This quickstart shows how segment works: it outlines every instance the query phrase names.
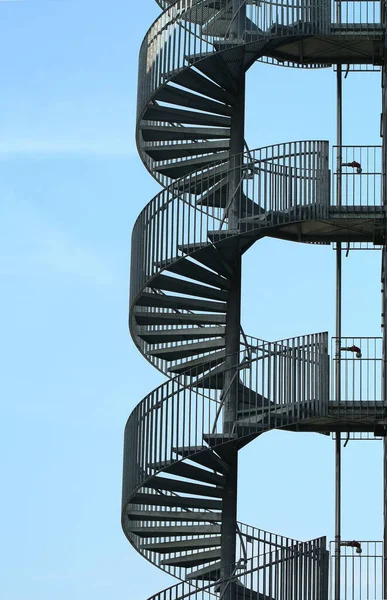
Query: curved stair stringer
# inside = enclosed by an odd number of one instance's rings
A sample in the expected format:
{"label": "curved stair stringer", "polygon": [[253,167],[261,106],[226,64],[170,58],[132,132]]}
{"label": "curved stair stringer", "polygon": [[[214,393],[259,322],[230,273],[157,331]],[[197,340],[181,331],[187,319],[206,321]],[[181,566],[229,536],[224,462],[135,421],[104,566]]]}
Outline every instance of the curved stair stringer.
{"label": "curved stair stringer", "polygon": [[[195,583],[219,580],[219,537],[222,518],[222,490],[227,472],[222,455],[230,445],[240,447],[265,431],[275,428],[295,428],[316,416],[324,416],[325,396],[321,392],[300,403],[301,390],[294,386],[277,391],[275,400],[271,399],[270,390],[254,386],[250,366],[258,364],[251,352],[262,352],[258,360],[279,363],[296,374],[303,360],[314,365],[316,352],[319,356],[316,376],[320,377],[326,352],[319,333],[302,341],[269,343],[240,335],[244,350],[238,357],[238,413],[233,432],[225,435],[220,426],[224,397],[225,344],[224,340],[230,270],[227,262],[236,249],[241,253],[254,242],[282,225],[311,219],[310,206],[305,215],[287,210],[298,206],[287,186],[295,166],[270,162],[270,158],[248,159],[242,175],[253,179],[265,172],[275,176],[284,188],[282,205],[270,204],[275,198],[258,202],[246,190],[241,192],[241,221],[235,230],[223,230],[227,222],[228,182],[231,168],[228,143],[234,100],[233,77],[250,66],[268,45],[277,43],[274,29],[272,37],[243,43],[215,40],[210,36],[200,43],[200,53],[185,55],[182,64],[173,63],[171,67],[155,41],[161,35],[168,39],[169,16],[166,12],[152,27],[146,38],[151,50],[147,56],[140,52],[140,67],[146,75],[139,93],[137,138],[140,153],[146,166],[160,182],[169,184],[142,212],[134,229],[132,260],[131,331],[137,345],[146,358],[171,378],[136,407],[129,420],[125,437],[125,461],[123,527],[128,538],[147,559],[175,576]],[[239,553],[245,561],[253,558],[254,552],[244,549],[252,535],[240,533],[238,524]],[[283,215],[278,222],[267,221],[267,201],[271,208],[270,213]],[[313,174],[314,190],[325,167],[316,162],[318,175]],[[241,592],[241,597],[258,598],[246,585]],[[315,204],[326,210],[325,198],[314,198]],[[304,147],[295,156],[311,152]],[[179,240],[181,230],[188,235]]]}
{"label": "curved stair stringer", "polygon": [[[267,51],[283,44],[285,40],[296,42],[311,35],[310,27],[300,28],[299,21],[288,27],[279,25],[253,39],[238,39],[223,38],[220,32],[213,35],[205,32],[204,12],[182,0],[167,6],[149,29],[140,52],[140,69],[147,74],[139,89],[136,135],[138,150],[147,169],[163,185],[182,174],[196,171],[200,166],[211,164],[220,154],[227,163],[229,159],[229,132],[238,76],[249,69],[255,61],[263,57]],[[158,48],[159,38],[162,33],[184,49],[193,47],[195,54],[183,52],[177,65],[168,55],[165,60],[154,55],[154,48]],[[200,23],[203,31],[201,39],[188,30],[187,22]],[[210,20],[217,19],[213,13]],[[174,31],[180,27],[179,35]],[[218,12],[223,13],[224,9],[220,8]]]}
{"label": "curved stair stringer", "polygon": [[[242,215],[251,214],[241,219],[237,230],[222,229],[227,223],[227,175],[229,168],[219,161],[211,169],[176,180],[151,200],[140,214],[133,229],[132,240],[131,291],[129,325],[134,341],[146,358],[157,368],[167,374],[178,374],[203,364],[203,372],[207,370],[206,364],[217,358],[220,363],[224,361],[224,342],[229,283],[232,272],[229,260],[236,251],[243,252],[256,241],[267,235],[276,236],[278,230],[302,223],[316,222],[323,217],[328,217],[328,142],[308,141],[288,143],[251,151],[242,167],[247,176],[246,192],[242,196]],[[292,188],[293,174],[302,184],[303,193],[296,196]],[[261,198],[261,187],[269,189],[266,178],[274,191],[269,197]],[[245,335],[241,331],[241,345],[248,351]],[[301,161],[301,166],[293,167],[287,163],[294,160]],[[303,166],[303,160],[316,166],[308,170]],[[282,190],[282,198],[278,196],[277,190]]]}
{"label": "curved stair stringer", "polygon": [[[326,548],[326,538],[322,537],[308,542],[295,543],[292,547],[286,547],[252,557],[244,564],[242,574],[238,565],[235,569],[232,579],[226,582],[221,579],[215,582],[202,581],[200,586],[195,585],[191,582],[180,582],[153,595],[149,600],[202,600],[205,596],[206,600],[219,600],[219,593],[222,588],[226,590],[232,582],[234,586],[234,600],[274,600],[278,591],[286,599],[301,598],[303,593],[303,579],[305,575],[316,591],[316,598],[326,598],[328,594],[328,570],[329,554]],[[307,561],[314,566],[308,571],[303,572],[303,565]],[[261,572],[268,569],[269,575],[262,577]]]}
{"label": "curved stair stringer", "polygon": [[[226,445],[235,444],[241,446],[270,428],[268,423],[252,432],[252,425],[246,433],[239,432],[237,437],[220,433],[201,435],[196,432],[188,443],[168,438],[168,429],[171,436],[179,434],[177,427],[183,415],[175,412],[174,421],[170,421],[174,406],[179,407],[186,394],[186,385],[176,380],[162,385],[142,401],[129,418],[125,434],[125,462],[122,524],[126,535],[135,548],[149,561],[178,578],[201,584],[206,581],[217,581],[220,576],[220,528],[222,520],[221,505],[222,489],[228,467],[221,457]],[[238,554],[241,564],[241,574],[246,574],[243,565],[250,559],[257,549],[265,553],[291,547],[299,542],[239,524],[236,533],[239,539]],[[203,394],[195,392],[196,402],[205,410]],[[190,396],[189,401],[189,410],[195,415],[199,412]],[[144,447],[147,455],[161,460],[148,459],[143,452]],[[217,410],[213,409],[211,417],[216,419]],[[215,403],[208,393],[207,403]],[[201,446],[192,446],[201,438]],[[190,431],[188,412],[185,416]],[[166,439],[167,443],[163,446],[161,441]]]}

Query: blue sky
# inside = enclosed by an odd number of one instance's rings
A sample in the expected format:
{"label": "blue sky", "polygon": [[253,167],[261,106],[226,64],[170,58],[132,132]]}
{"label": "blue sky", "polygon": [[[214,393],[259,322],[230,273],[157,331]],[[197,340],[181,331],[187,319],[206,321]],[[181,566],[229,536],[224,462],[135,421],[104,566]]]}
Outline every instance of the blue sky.
{"label": "blue sky", "polygon": [[[8,600],[79,600],[117,597],[142,600],[174,581],[141,559],[125,540],[120,528],[120,507],[123,430],[127,417],[139,400],[163,380],[132,345],[127,329],[128,282],[131,226],[141,209],[159,189],[137,157],[134,139],[138,52],[144,33],[160,10],[152,0],[137,4],[123,2],[29,0],[24,2],[0,2],[0,212],[1,331],[1,468],[2,472],[0,570],[0,596]],[[246,523],[301,539],[333,534],[333,441],[317,435],[273,432],[262,437],[241,452],[239,518]],[[246,333],[270,340],[334,328],[334,252],[328,248],[299,246],[267,239],[253,247],[244,259],[243,322]],[[332,70],[308,72],[257,65],[248,74],[247,139],[251,148],[297,139],[334,139],[335,79]],[[381,444],[377,442],[350,442],[344,453],[343,537],[381,539]],[[343,335],[380,335],[380,257],[378,252],[353,252],[344,262]],[[344,142],[348,144],[379,144],[380,76],[350,74],[345,82]]]}

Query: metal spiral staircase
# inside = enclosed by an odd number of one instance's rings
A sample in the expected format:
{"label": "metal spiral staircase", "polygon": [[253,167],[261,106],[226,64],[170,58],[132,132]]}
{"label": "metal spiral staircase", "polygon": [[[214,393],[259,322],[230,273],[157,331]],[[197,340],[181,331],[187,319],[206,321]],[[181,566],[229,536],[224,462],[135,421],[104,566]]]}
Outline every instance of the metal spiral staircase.
{"label": "metal spiral staircase", "polygon": [[180,583],[153,596],[154,600],[176,600],[185,598],[237,600],[324,600],[328,598],[328,554],[325,537],[304,543],[236,522],[238,450],[261,434],[272,429],[319,432],[372,432],[385,425],[387,406],[381,399],[369,402],[330,398],[330,364],[327,332],[272,342],[246,336],[240,324],[241,258],[251,245],[265,236],[310,244],[354,243],[385,244],[385,210],[382,202],[364,202],[357,196],[346,201],[334,193],[336,179],[346,172],[339,149],[339,168],[332,173],[329,167],[329,144],[325,141],[298,141],[252,150],[244,142],[245,73],[256,60],[292,67],[315,68],[338,65],[384,65],[385,21],[380,2],[354,2],[338,17],[330,0],[181,0],[177,1],[158,0],[163,11],[150,28],[141,47],[139,65],[137,144],[143,163],[164,188],[141,212],[133,228],[129,325],[132,336],[141,353],[167,377],[167,381],[143,399],[130,414],[125,433],[122,526],[127,538],[146,559],[177,578]]}

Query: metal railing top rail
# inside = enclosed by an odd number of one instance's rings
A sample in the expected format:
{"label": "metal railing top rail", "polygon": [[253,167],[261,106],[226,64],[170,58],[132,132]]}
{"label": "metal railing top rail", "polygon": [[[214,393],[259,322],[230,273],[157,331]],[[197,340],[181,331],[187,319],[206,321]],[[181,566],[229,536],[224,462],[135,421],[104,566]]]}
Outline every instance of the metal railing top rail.
{"label": "metal railing top rail", "polygon": [[[241,185],[239,189],[239,202],[241,214],[252,217],[241,219],[241,229],[225,230],[228,219],[227,206],[219,205],[219,193],[230,199],[229,185],[230,165],[220,161],[202,173],[194,173],[177,180],[159,193],[145,206],[135,223],[132,236],[131,277],[130,301],[131,307],[130,327],[135,342],[143,354],[147,355],[147,345],[139,336],[134,316],[142,311],[172,313],[172,309],[136,307],[136,314],[133,307],[146,289],[151,293],[159,293],[152,285],[152,279],[173,263],[187,257],[194,257],[197,250],[210,246],[215,248],[223,237],[238,236],[243,231],[257,232],[258,237],[267,226],[272,227],[272,221],[267,222],[259,216],[274,215],[278,224],[325,216],[329,205],[328,141],[299,141],[273,145],[241,154],[242,170]],[[147,357],[156,367],[165,372],[166,363],[159,358]],[[175,310],[185,315],[185,310]]]}
{"label": "metal railing top rail", "polygon": [[[235,157],[235,163],[242,162],[242,172],[243,184],[239,191],[242,196],[241,212],[249,213],[252,203],[264,211],[288,209],[298,204],[311,205],[314,201],[326,209],[328,205],[329,193],[327,177],[328,173],[328,151],[329,145],[327,141],[309,140],[282,143],[251,150]],[[223,193],[227,192],[229,185],[228,181],[230,170],[239,169],[221,160],[207,168],[176,179],[154,197],[142,210],[133,227],[133,237],[139,227],[143,230],[158,218],[157,226],[164,228],[163,235],[163,251],[152,257],[154,261],[164,261],[167,266],[169,258],[178,256],[183,257],[179,246],[201,243],[208,245],[208,232],[218,229],[217,223],[224,224],[227,215],[224,208],[220,207],[215,194],[217,184],[221,184]],[[180,238],[170,238],[174,224],[179,231]],[[275,198],[280,191],[284,192],[280,204]],[[158,273],[153,262],[149,276]],[[181,208],[169,209],[173,202],[181,204]],[[185,215],[184,209],[192,210],[195,215]],[[174,253],[168,257],[165,251],[169,248]],[[165,243],[166,236],[170,236],[169,243]],[[187,232],[182,232],[182,226],[187,228]]]}
{"label": "metal railing top rail", "polygon": [[[125,430],[123,502],[124,507],[141,487],[146,487],[147,480],[164,470],[167,465],[189,458],[201,449],[212,448],[276,427],[288,426],[302,419],[323,415],[328,401],[327,392],[328,373],[327,334],[315,334],[275,343],[265,343],[266,351],[260,361],[253,362],[244,369],[238,381],[237,399],[243,404],[249,404],[248,415],[241,410],[235,433],[231,435],[223,433],[219,410],[219,405],[222,386],[216,384],[216,378],[223,378],[223,374],[215,370],[219,363],[215,361],[207,366],[205,377],[212,377],[213,389],[203,380],[203,372],[191,373],[191,383],[183,374],[162,384],[145,397],[135,408],[129,417]],[[239,353],[235,361],[240,362]]]}
{"label": "metal railing top rail", "polygon": [[367,414],[371,415],[375,403],[382,403],[383,397],[382,390],[383,338],[379,336],[372,337],[358,336],[341,336],[339,345],[340,356],[336,356],[337,338],[332,338],[331,345],[331,370],[332,374],[331,387],[331,399],[335,402],[336,392],[336,365],[338,358],[340,359],[341,373],[341,388],[340,399],[351,411],[350,404],[361,404],[359,416]]}
{"label": "metal railing top rail", "polygon": [[[380,599],[384,598],[383,589],[383,541],[343,540],[340,549],[340,560],[341,600],[359,600]],[[334,600],[334,582],[336,565],[335,561],[334,542],[330,542],[329,546],[331,558],[330,573],[329,600]]]}
{"label": "metal railing top rail", "polygon": [[338,177],[341,185],[341,205],[346,206],[378,207],[382,205],[382,183],[383,171],[382,146],[378,145],[366,145],[352,146],[346,145],[341,147],[333,146],[332,149],[331,164],[332,182],[331,205],[336,207],[337,203]]}
{"label": "metal railing top rail", "polygon": [[[248,43],[246,35],[253,36],[252,44],[260,40],[264,43],[277,37],[296,35],[327,35],[332,33],[332,25],[337,24],[336,13],[331,0],[290,0],[286,1],[274,0],[261,0],[244,5],[242,13],[235,18],[231,9],[222,5],[218,8],[209,7],[204,1],[194,3],[190,0],[179,0],[172,4],[165,5],[165,10],[155,20],[149,29],[142,44],[140,53],[139,90],[139,116],[150,101],[155,92],[171,74],[189,66],[188,58],[196,57],[197,60],[214,51],[214,44],[217,44],[216,52],[221,52],[223,48],[219,45],[222,38],[227,44],[244,45]],[[340,24],[347,36],[352,33],[356,36],[358,32],[352,25],[359,25],[364,30],[374,31],[375,23],[381,24],[380,4],[378,0],[363,2],[359,0],[355,8],[350,4],[343,10]]]}
{"label": "metal railing top rail", "polygon": [[[249,558],[247,566],[238,563],[225,567],[225,573],[232,573],[227,577],[222,576],[217,580],[209,583],[205,578],[197,580],[196,584],[188,582],[181,582],[153,595],[149,600],[185,600],[189,599],[206,600],[218,599],[224,597],[231,598],[230,591],[227,596],[227,589],[232,585],[231,590],[248,600],[256,598],[258,594],[267,597],[272,597],[272,593],[276,589],[276,600],[289,600],[289,593],[299,600],[321,600],[324,595],[328,572],[326,538],[319,538],[306,542],[300,542],[296,547],[283,549]],[[235,591],[235,587],[239,588],[239,592]]]}

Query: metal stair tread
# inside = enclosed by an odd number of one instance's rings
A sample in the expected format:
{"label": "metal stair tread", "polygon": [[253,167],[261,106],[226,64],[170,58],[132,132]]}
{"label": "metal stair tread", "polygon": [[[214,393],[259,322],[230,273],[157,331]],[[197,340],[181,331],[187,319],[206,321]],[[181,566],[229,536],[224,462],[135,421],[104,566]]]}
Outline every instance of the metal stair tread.
{"label": "metal stair tread", "polygon": [[170,259],[170,263],[160,263],[156,264],[157,267],[164,268],[168,271],[190,278],[227,291],[230,287],[229,280],[215,272],[204,267],[194,262],[188,258],[183,258],[178,257]]}
{"label": "metal stair tread", "polygon": [[[213,19],[204,26],[202,32],[204,36],[219,37],[225,37],[232,23],[232,11],[227,14],[227,13],[223,11],[215,15]],[[244,30],[241,32],[242,38],[244,31],[252,32],[263,33],[252,20],[245,16],[244,19]]]}
{"label": "metal stair tread", "polygon": [[194,340],[208,338],[224,337],[225,333],[225,326],[219,326],[215,327],[196,327],[180,329],[162,329],[152,331],[148,329],[143,331],[140,326],[137,331],[139,337],[151,345],[172,341],[170,342],[174,342],[188,340]]}
{"label": "metal stair tread", "polygon": [[[227,72],[227,66],[220,56],[215,51],[203,53],[193,54],[186,56],[187,62],[192,65],[206,76],[212,81],[216,83],[223,88],[233,94],[236,90],[235,84],[231,77]],[[237,55],[240,49],[236,48],[235,54]]]}
{"label": "metal stair tread", "polygon": [[196,483],[198,482],[193,483],[182,480],[173,479],[159,476],[155,476],[151,480],[147,480],[146,487],[150,487],[157,490],[164,490],[182,493],[213,497],[218,498],[222,498],[223,494],[222,488],[209,485],[203,485]]}
{"label": "metal stair tread", "polygon": [[[156,521],[154,522],[163,521],[171,521],[178,522],[182,521],[193,522],[202,522],[202,521],[211,523],[213,522],[217,523],[221,521],[221,512],[194,511],[184,510],[176,511],[178,510],[170,511],[165,510],[163,511],[149,510],[127,509],[127,518],[133,521]],[[170,531],[169,525],[167,530]],[[165,534],[165,527],[164,529],[164,536]]]}
{"label": "metal stair tread", "polygon": [[230,136],[230,128],[222,128],[218,127],[214,128],[198,127],[189,127],[161,125],[153,125],[151,120],[148,124],[148,122],[143,120],[140,125],[143,139],[145,142],[178,140],[205,140],[228,139]]}
{"label": "metal stair tread", "polygon": [[226,321],[226,315],[217,313],[197,314],[193,314],[165,312],[160,312],[138,311],[134,310],[134,316],[138,324],[150,326],[155,325],[198,325],[202,324],[215,325],[219,324],[224,325]]}
{"label": "metal stair tread", "polygon": [[149,351],[149,355],[166,360],[177,360],[188,357],[209,352],[212,352],[221,348],[225,348],[225,338],[213,339],[204,341],[187,343],[169,347],[151,350]]}
{"label": "metal stair tread", "polygon": [[219,580],[220,574],[221,563],[220,561],[208,566],[200,569],[196,569],[196,570],[186,574],[185,579],[188,580],[197,579],[215,581]]}
{"label": "metal stair tread", "polygon": [[218,312],[222,313],[226,312],[226,303],[207,300],[202,300],[194,298],[159,294],[143,292],[141,296],[137,299],[136,304],[137,306],[156,307],[163,307],[175,309],[192,310],[207,312]]}
{"label": "metal stair tread", "polygon": [[161,161],[154,164],[153,168],[156,172],[174,179],[178,179],[184,176],[210,166],[214,163],[221,161],[228,161],[229,157],[229,151],[219,151],[218,153],[202,155],[203,156],[192,158],[186,158],[172,163],[160,164]]}
{"label": "metal stair tread", "polygon": [[231,123],[230,117],[224,116],[213,115],[209,113],[199,112],[157,105],[149,105],[146,109],[142,120],[159,121],[164,121],[170,123],[183,123],[195,125],[200,125],[212,127],[229,127]]}
{"label": "metal stair tread", "polygon": [[128,531],[142,538],[151,538],[156,537],[156,538],[168,536],[179,537],[190,535],[201,535],[220,534],[221,530],[221,525],[197,525],[189,524],[191,525],[173,526],[168,526],[167,532],[165,526],[147,527],[137,527],[139,526],[128,527]]}
{"label": "metal stair tread", "polygon": [[229,139],[224,140],[204,141],[193,143],[169,144],[161,144],[155,145],[149,142],[142,145],[142,149],[155,161],[161,161],[205,154],[214,153],[229,150],[230,146]]}
{"label": "metal stair tread", "polygon": [[162,554],[168,554],[174,552],[181,552],[203,548],[220,547],[221,541],[221,536],[216,536],[212,537],[207,537],[175,541],[140,544],[140,550],[148,550]]}
{"label": "metal stair tread", "polygon": [[171,78],[173,82],[184,87],[201,93],[211,98],[217,99],[217,100],[226,104],[232,105],[234,101],[234,96],[229,92],[204,76],[192,68],[187,68],[174,73]]}
{"label": "metal stair tread", "polygon": [[215,300],[227,301],[228,295],[226,291],[217,289],[194,282],[184,280],[184,279],[163,274],[159,274],[154,277],[149,284],[153,288],[168,291],[176,292],[182,294]]}
{"label": "metal stair tread", "polygon": [[198,195],[203,193],[217,183],[226,180],[229,169],[229,162],[221,162],[220,164],[216,164],[206,170],[205,177],[188,177],[182,178],[182,180],[175,183],[176,189],[178,191],[183,191]]}
{"label": "metal stair tread", "polygon": [[187,567],[187,568],[204,564],[220,559],[221,551],[220,549],[210,550],[188,554],[183,555],[172,558],[165,559],[160,561],[160,565],[169,565],[174,566]]}
{"label": "metal stair tread", "polygon": [[215,366],[220,362],[224,361],[226,353],[224,349],[220,351],[205,355],[199,358],[196,358],[192,360],[188,360],[181,364],[172,366],[168,368],[169,372],[177,374],[190,371],[194,371],[194,374],[200,373],[208,370]]}
{"label": "metal stair tread", "polygon": [[225,476],[185,463],[187,462],[170,460],[170,461],[149,464],[149,468],[157,471],[161,470],[165,472],[174,474],[196,481],[201,481],[216,485],[224,485],[225,481]]}
{"label": "metal stair tread", "polygon": [[[221,208],[225,208],[229,202],[228,185],[228,180],[222,179],[211,188],[206,191],[197,201],[197,206],[203,206]],[[241,197],[241,202],[240,206],[241,210],[241,219],[253,219],[265,212],[263,208],[262,208],[242,192]]]}
{"label": "metal stair tread", "polygon": [[157,101],[165,102],[169,104],[186,107],[191,109],[195,109],[217,115],[228,116],[232,116],[232,108],[222,102],[218,102],[211,98],[199,95],[189,91],[167,84],[158,90],[154,99]]}
{"label": "metal stair tread", "polygon": [[238,440],[237,439],[237,435],[232,433],[208,433],[210,434],[205,434],[204,433],[203,438],[211,447],[213,446],[220,445],[222,442],[225,443]]}
{"label": "metal stair tread", "polygon": [[211,243],[209,243],[203,247],[203,241],[199,243],[188,243],[179,245],[179,250],[189,255],[194,259],[227,278],[231,275],[230,267],[229,267],[220,253]]}
{"label": "metal stair tread", "polygon": [[177,447],[172,449],[175,453],[183,457],[189,457],[190,460],[214,470],[224,475],[226,475],[228,471],[228,467],[227,463],[210,448],[203,446],[199,446],[193,449],[192,447],[188,450],[182,447],[182,448]]}
{"label": "metal stair tread", "polygon": [[138,493],[130,500],[134,504],[141,504],[151,506],[167,506],[171,507],[194,508],[213,510],[221,510],[222,504],[221,500],[206,498],[200,498],[184,496],[172,495],[154,494]]}

